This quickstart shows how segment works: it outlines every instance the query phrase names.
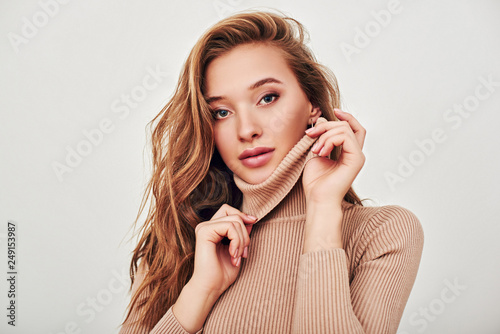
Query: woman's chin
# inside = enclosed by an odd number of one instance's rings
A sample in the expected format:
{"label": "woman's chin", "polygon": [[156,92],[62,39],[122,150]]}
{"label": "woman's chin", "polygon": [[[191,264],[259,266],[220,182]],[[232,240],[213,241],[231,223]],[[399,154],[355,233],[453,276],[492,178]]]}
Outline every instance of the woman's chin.
{"label": "woman's chin", "polygon": [[263,182],[271,176],[272,172],[264,169],[266,168],[262,168],[262,170],[248,170],[243,173],[241,173],[241,175],[237,174],[239,178],[240,178],[244,181],[249,184],[259,184]]}

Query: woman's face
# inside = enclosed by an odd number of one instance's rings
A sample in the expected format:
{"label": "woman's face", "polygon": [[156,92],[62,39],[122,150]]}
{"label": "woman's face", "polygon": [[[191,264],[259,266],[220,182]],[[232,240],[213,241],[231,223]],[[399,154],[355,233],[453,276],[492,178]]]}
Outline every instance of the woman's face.
{"label": "woman's face", "polygon": [[313,107],[300,86],[294,74],[288,66],[280,51],[272,46],[261,44],[246,44],[238,46],[209,63],[205,75],[205,97],[216,117],[214,128],[215,144],[223,160],[231,171],[250,184],[261,183],[269,177],[286,155],[305,134],[305,130],[311,116],[319,116],[319,110]]}

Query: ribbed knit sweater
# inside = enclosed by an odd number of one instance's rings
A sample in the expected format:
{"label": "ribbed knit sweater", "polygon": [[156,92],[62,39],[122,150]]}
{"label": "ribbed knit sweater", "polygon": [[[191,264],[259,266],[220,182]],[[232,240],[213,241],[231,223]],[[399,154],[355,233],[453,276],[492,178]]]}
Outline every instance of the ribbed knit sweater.
{"label": "ribbed knit sweater", "polygon": [[[305,165],[314,155],[310,149],[316,139],[305,135],[285,157],[270,177],[260,184],[251,185],[234,175],[234,181],[243,194],[243,202],[240,210],[258,218],[251,232],[247,259],[242,258],[239,277],[217,300],[199,333],[305,333],[396,333],[417,274],[424,243],[424,233],[420,222],[411,211],[396,205],[368,207],[342,202],[342,248],[332,248],[302,253],[306,212],[306,203],[301,177]],[[170,333],[187,334],[175,317],[171,307],[150,333]],[[132,323],[138,316],[137,310],[133,310],[132,318],[122,327],[121,334],[148,332]],[[139,286],[141,279],[139,275],[134,285]],[[319,122],[327,121],[321,117]]]}

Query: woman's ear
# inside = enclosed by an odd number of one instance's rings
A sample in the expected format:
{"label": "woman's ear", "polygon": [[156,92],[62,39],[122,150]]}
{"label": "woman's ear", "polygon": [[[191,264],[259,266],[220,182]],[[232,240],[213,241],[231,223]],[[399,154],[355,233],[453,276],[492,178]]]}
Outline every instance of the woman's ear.
{"label": "woman's ear", "polygon": [[317,106],[313,105],[312,110],[311,108],[310,116],[314,121],[315,122],[322,114],[321,110],[320,110],[319,106]]}

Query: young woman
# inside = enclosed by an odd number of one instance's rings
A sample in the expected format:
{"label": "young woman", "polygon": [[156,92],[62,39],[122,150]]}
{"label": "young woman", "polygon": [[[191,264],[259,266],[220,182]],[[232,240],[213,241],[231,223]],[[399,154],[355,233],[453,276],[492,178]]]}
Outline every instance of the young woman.
{"label": "young woman", "polygon": [[152,193],[153,200],[131,263],[132,295],[128,314],[119,333],[395,333],[417,274],[423,246],[423,229],[415,215],[400,206],[364,207],[351,186],[365,161],[362,151],[366,131],[353,116],[340,110],[340,98],[335,76],[317,62],[305,44],[303,27],[296,20],[265,12],[249,12],[226,18],[208,30],[195,45],[186,62],[173,97],[155,119],[152,138],[154,170],[145,198]]}

